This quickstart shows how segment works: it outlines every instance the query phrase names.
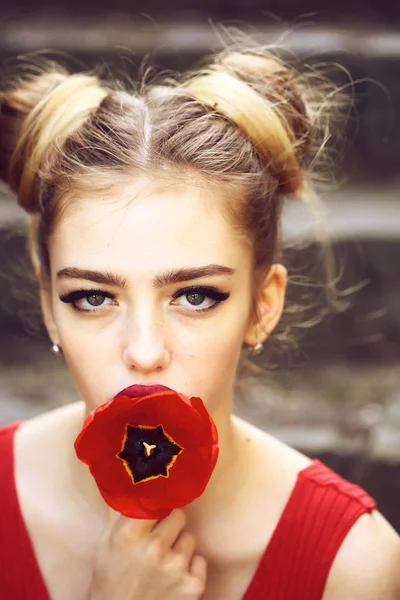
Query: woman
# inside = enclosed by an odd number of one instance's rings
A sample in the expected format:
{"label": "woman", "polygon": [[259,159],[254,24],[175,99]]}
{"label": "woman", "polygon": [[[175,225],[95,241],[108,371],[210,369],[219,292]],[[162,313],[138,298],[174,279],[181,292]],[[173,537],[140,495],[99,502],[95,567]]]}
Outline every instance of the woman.
{"label": "woman", "polygon": [[[81,401],[29,421],[10,425],[1,430],[2,519],[0,597],[9,599],[100,600],[234,600],[238,599],[393,600],[400,598],[400,541],[367,494],[339,478],[333,472],[231,414],[232,390],[243,345],[257,353],[278,323],[283,311],[287,274],[284,266],[276,262],[281,204],[285,195],[299,196],[305,189],[305,165],[317,136],[318,112],[308,98],[312,88],[267,52],[224,52],[208,68],[172,84],[144,87],[139,94],[118,90],[90,75],[69,75],[56,67],[18,79],[1,93],[1,169],[30,218],[30,248],[39,283],[44,321],[54,350],[64,355]],[[190,396],[200,396],[218,427],[220,450],[217,466],[202,497],[159,522],[129,519],[112,512],[102,499],[86,467],[77,460],[73,446],[86,414],[115,396],[118,390],[134,385],[162,384]]]}

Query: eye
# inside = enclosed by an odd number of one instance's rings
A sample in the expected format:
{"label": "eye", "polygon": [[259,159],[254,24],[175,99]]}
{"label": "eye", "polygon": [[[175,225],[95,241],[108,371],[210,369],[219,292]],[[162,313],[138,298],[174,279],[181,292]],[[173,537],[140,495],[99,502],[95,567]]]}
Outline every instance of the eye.
{"label": "eye", "polygon": [[60,295],[60,300],[65,303],[73,305],[74,310],[86,312],[93,312],[97,310],[105,308],[114,304],[115,296],[107,292],[103,292],[102,290],[77,290],[66,294]]}
{"label": "eye", "polygon": [[82,298],[83,304],[87,301],[87,304],[93,307],[98,307],[104,304],[107,298],[104,294],[99,293],[95,293],[85,297],[86,298]]}
{"label": "eye", "polygon": [[200,294],[196,292],[191,292],[193,293],[187,294],[184,296],[188,301],[191,305],[198,306],[202,304],[205,300],[208,297],[204,294]]}
{"label": "eye", "polygon": [[184,288],[177,291],[173,296],[175,300],[181,299],[184,301],[177,304],[193,312],[204,312],[213,308],[229,298],[230,294],[217,289],[218,288],[207,286],[191,286],[193,287]]}

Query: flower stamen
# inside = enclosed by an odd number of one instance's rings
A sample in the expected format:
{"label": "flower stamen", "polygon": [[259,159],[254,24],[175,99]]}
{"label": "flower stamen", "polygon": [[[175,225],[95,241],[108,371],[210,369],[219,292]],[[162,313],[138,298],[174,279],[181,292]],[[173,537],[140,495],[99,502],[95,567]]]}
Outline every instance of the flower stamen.
{"label": "flower stamen", "polygon": [[154,452],[154,450],[157,446],[154,444],[147,444],[146,442],[142,442],[143,445],[145,450],[145,455],[148,457],[152,456]]}

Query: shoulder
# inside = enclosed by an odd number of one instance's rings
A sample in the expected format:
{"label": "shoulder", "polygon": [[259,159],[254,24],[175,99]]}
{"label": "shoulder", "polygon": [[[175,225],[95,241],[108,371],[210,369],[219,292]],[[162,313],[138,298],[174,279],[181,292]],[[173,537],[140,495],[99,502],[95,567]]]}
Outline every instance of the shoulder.
{"label": "shoulder", "polygon": [[69,449],[73,448],[73,442],[79,430],[79,425],[83,420],[84,413],[81,403],[67,405],[37,416],[30,420],[22,422],[15,433],[14,451],[15,465],[15,475],[18,488],[26,484],[30,487],[36,482],[34,486],[36,493],[41,493],[49,486],[53,487],[55,482],[60,480],[60,476],[63,471],[62,467],[70,459]]}
{"label": "shoulder", "polygon": [[65,406],[38,416],[22,423],[15,433],[14,452],[14,478],[21,511],[25,521],[49,522],[50,504],[54,505],[55,497],[60,501],[68,496],[66,488],[68,477],[68,466],[73,458],[73,447],[74,433],[79,430],[75,423],[77,414],[83,411],[78,404]]}
{"label": "shoulder", "polygon": [[[84,414],[83,403],[79,402],[73,404],[69,404],[37,416],[27,421],[23,421],[16,431],[15,440],[15,445],[16,455],[21,454],[27,459],[33,452],[35,455],[35,460],[41,451],[44,457],[49,456],[49,449],[57,451],[58,448],[64,446],[65,441],[73,440],[79,430],[79,426],[83,422]],[[37,464],[36,459],[32,464]]]}
{"label": "shoulder", "polygon": [[[393,529],[378,511],[363,513],[351,527],[333,561],[326,582],[323,600],[400,600],[400,539]],[[275,439],[252,427],[250,435],[256,443],[259,458],[261,446],[266,449],[265,455],[274,458],[266,460],[268,476],[275,482],[275,486],[281,490],[279,505],[282,509],[286,502],[300,473],[305,471],[311,464],[310,459]],[[329,470],[327,472],[336,483],[334,487],[339,495],[350,496],[357,500],[362,490],[344,480]],[[331,514],[332,502],[336,505],[335,494],[325,494],[322,499],[326,510]],[[322,484],[327,485],[332,483],[330,478],[322,477]],[[320,510],[320,516],[324,514],[324,510]],[[274,490],[273,498],[277,490]]]}
{"label": "shoulder", "polygon": [[334,561],[328,577],[323,600],[341,600],[345,598],[349,600],[400,600],[400,539],[392,528],[379,512],[375,511],[370,514],[365,514],[361,516],[351,529],[341,547]]}

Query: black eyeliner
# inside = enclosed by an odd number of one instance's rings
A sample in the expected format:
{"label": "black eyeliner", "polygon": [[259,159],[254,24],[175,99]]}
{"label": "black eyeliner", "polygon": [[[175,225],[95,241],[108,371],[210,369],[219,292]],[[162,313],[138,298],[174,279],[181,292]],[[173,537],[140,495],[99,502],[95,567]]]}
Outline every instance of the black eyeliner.
{"label": "black eyeliner", "polygon": [[230,297],[230,293],[222,291],[214,287],[210,286],[189,286],[178,290],[173,294],[173,298],[176,299],[184,295],[192,293],[199,293],[200,295],[204,295],[218,302],[221,302],[228,299]]}
{"label": "black eyeliner", "polygon": [[[175,300],[186,295],[193,294],[198,294],[206,297],[214,301],[213,305],[206,308],[195,307],[188,311],[192,313],[205,313],[215,308],[230,297],[230,292],[223,292],[219,289],[212,286],[197,286],[193,285],[178,289],[171,297]],[[91,289],[79,289],[59,295],[60,301],[67,304],[71,304],[72,308],[79,312],[93,313],[98,310],[102,310],[101,306],[90,309],[79,307],[78,302],[92,295],[100,295],[106,298],[115,299],[116,295],[97,288]]]}
{"label": "black eyeliner", "polygon": [[114,299],[115,295],[111,293],[98,289],[82,289],[78,290],[75,290],[71,292],[59,295],[60,302],[68,303],[72,303],[89,296],[97,294],[109,298]]}

